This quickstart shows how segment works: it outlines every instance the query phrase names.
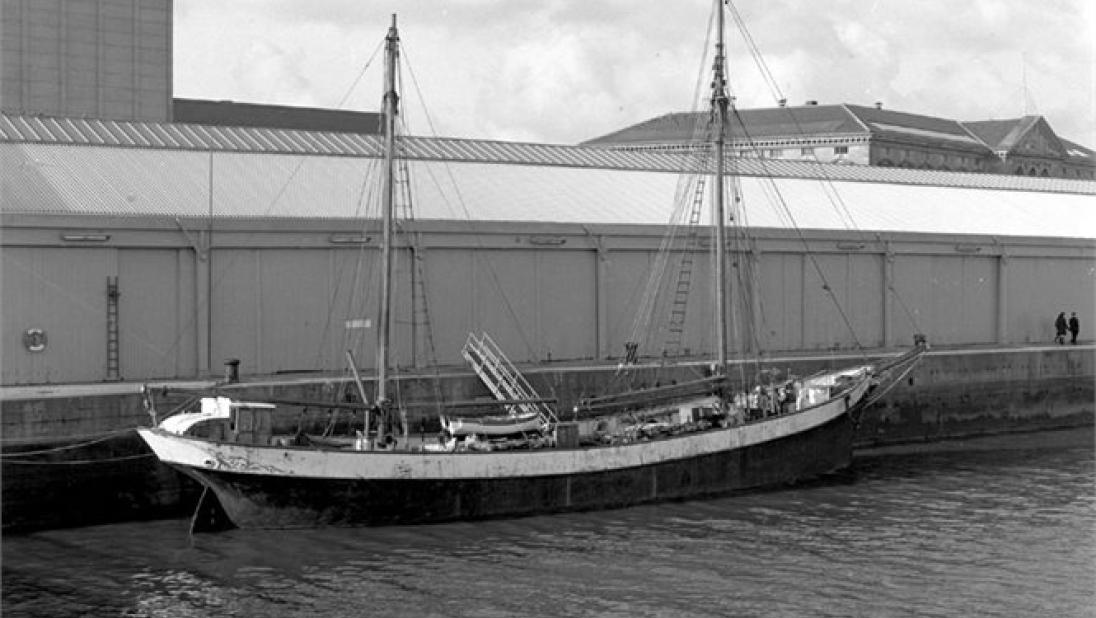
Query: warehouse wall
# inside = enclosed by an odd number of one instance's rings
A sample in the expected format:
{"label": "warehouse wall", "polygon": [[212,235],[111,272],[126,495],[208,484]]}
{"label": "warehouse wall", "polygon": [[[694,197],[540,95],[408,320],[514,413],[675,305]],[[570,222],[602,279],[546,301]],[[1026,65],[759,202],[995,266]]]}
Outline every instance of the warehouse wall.
{"label": "warehouse wall", "polygon": [[[348,228],[339,222],[255,220],[217,222],[211,253],[206,251],[210,237],[197,222],[156,219],[23,216],[6,216],[0,257],[2,276],[3,385],[106,380],[106,279],[118,276],[121,378],[131,380],[219,375],[226,359],[239,357],[243,374],[343,369],[345,349],[353,349],[361,368],[373,367],[379,255],[375,239],[350,245],[334,240]],[[734,307],[733,351],[849,350],[856,346],[844,323],[849,322],[863,347],[907,346],[914,332],[926,332],[935,345],[1047,342],[1052,320],[1059,311],[1077,311],[1087,326],[1096,314],[1096,260],[1091,243],[1058,239],[980,239],[892,233],[885,244],[843,250],[840,234],[816,232],[810,257],[787,232],[760,229],[755,248],[732,259],[732,295],[738,298],[744,284],[758,290],[757,303]],[[553,226],[546,237],[535,224],[497,224],[478,236],[450,222],[419,223],[428,312],[411,290],[420,274],[413,274],[411,249],[402,245],[395,262],[394,360],[405,368],[431,359],[423,321],[428,314],[438,361],[460,365],[460,348],[469,331],[487,331],[516,362],[620,358],[625,342],[637,340],[631,326],[643,300],[645,282],[661,238],[658,226]],[[713,350],[711,266],[706,254],[696,254],[683,348],[695,355]],[[651,320],[652,337],[640,340],[642,355],[657,355],[665,342],[668,306],[664,303]],[[48,335],[47,349],[33,353],[22,344],[29,328],[42,328]],[[742,325],[751,311],[760,316],[758,338],[745,338]],[[106,241],[72,241],[73,232],[99,232]],[[666,285],[675,283],[678,266],[671,260]],[[737,278],[748,264],[757,276]],[[413,354],[410,343],[413,330],[419,342]]]}

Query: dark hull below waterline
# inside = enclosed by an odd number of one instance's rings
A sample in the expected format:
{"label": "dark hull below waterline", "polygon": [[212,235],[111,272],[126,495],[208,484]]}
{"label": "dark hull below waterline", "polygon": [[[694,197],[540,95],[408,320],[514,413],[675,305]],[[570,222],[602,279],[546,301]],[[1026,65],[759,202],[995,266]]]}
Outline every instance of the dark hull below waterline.
{"label": "dark hull below waterline", "polygon": [[369,526],[425,523],[523,516],[556,512],[618,508],[638,504],[727,494],[745,490],[770,488],[812,480],[850,466],[854,429],[847,414],[842,414],[828,423],[796,435],[733,450],[642,467],[585,474],[523,478],[488,478],[473,480],[335,480],[235,473],[192,468],[183,470],[213,490],[231,521],[241,528],[297,528],[327,526]]}

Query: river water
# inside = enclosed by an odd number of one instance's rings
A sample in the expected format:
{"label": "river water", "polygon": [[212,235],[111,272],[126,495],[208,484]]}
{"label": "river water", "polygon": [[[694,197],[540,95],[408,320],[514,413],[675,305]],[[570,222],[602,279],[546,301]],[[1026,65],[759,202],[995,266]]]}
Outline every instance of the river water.
{"label": "river water", "polygon": [[45,532],[3,538],[2,616],[120,616],[135,617],[564,616],[1096,616],[1096,466],[1091,429],[961,442],[859,454],[851,478],[841,482],[721,499],[503,521],[373,529],[223,533],[188,537],[186,521],[174,520]]}

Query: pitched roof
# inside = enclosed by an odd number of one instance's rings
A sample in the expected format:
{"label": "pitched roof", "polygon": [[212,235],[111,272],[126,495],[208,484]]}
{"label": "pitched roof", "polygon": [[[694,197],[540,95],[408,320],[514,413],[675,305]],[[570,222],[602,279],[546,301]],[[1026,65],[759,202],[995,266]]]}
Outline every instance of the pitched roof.
{"label": "pitched roof", "polygon": [[905,141],[912,140],[926,143],[941,144],[953,148],[957,147],[969,150],[986,151],[985,145],[967,131],[962,124],[955,120],[878,108],[848,104],[844,106],[870,129],[873,136],[897,138]]}
{"label": "pitched roof", "polygon": [[1088,148],[1063,138],[1059,138],[1067,150],[1067,156],[1079,162],[1087,163],[1091,165],[1096,163],[1096,152]]}
{"label": "pitched roof", "polygon": [[[1049,132],[1054,133],[1042,116],[1029,115],[1018,118],[1010,119],[962,122],[964,126],[996,152],[1012,153],[1028,133],[1042,123],[1046,125]],[[1096,152],[1086,147],[1054,134],[1071,163],[1092,165],[1096,163]]]}
{"label": "pitched roof", "polygon": [[[842,105],[811,105],[799,107],[736,109],[731,116],[729,130],[732,139],[746,135],[753,140],[772,138],[825,135],[866,135],[867,131]],[[582,146],[601,146],[623,144],[641,145],[708,141],[706,134],[710,114],[705,111],[672,113],[657,117],[600,137],[583,142]]]}
{"label": "pitched roof", "polygon": [[[1014,133],[1021,118],[1010,119],[975,121],[966,121],[962,123],[970,132],[980,139],[989,147],[995,151],[1007,150],[1007,147],[1001,147],[1007,137]],[[1014,141],[1013,137],[1010,141]]]}
{"label": "pitched roof", "polygon": [[[780,138],[792,140],[803,138],[868,136],[926,143],[986,153],[986,147],[957,121],[941,118],[864,106],[844,104],[840,105],[813,105],[735,110],[730,120],[729,131],[733,142],[745,136],[753,142]],[[585,142],[583,146],[636,146],[698,142],[708,140],[704,133],[710,115],[706,112],[667,114]]]}

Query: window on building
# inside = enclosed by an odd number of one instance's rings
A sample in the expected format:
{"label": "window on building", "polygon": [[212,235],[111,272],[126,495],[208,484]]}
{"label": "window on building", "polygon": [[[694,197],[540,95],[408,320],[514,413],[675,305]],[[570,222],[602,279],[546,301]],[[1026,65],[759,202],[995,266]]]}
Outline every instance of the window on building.
{"label": "window on building", "polygon": [[835,146],[834,149],[834,154],[848,154],[848,146]]}
{"label": "window on building", "polygon": [[813,154],[813,149],[811,148],[801,148],[799,153],[803,156],[812,156]]}

